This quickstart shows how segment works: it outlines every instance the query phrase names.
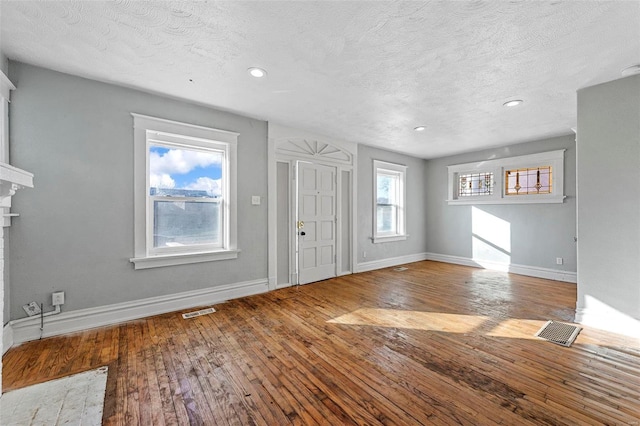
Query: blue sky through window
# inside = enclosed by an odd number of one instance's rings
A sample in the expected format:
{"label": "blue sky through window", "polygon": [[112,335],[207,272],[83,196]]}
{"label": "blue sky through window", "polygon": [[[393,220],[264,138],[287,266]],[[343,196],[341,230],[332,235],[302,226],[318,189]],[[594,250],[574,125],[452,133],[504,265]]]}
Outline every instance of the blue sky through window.
{"label": "blue sky through window", "polygon": [[167,189],[204,190],[211,196],[221,196],[221,185],[223,152],[208,152],[182,148],[171,148],[155,145],[151,145],[149,149],[149,161],[150,187],[155,188]]}

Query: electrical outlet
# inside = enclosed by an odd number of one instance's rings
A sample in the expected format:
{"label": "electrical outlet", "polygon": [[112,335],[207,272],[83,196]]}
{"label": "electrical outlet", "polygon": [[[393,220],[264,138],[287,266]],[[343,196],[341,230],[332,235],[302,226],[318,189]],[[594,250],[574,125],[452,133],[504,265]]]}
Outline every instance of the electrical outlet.
{"label": "electrical outlet", "polygon": [[23,305],[23,310],[24,309],[28,316],[32,316],[37,315],[41,313],[41,309],[37,302],[30,302],[30,303]]}
{"label": "electrical outlet", "polygon": [[65,302],[65,294],[62,290],[58,292],[53,292],[52,295],[52,305],[55,306],[63,305]]}
{"label": "electrical outlet", "polygon": [[562,265],[563,263],[563,258],[559,257],[557,258],[556,259],[556,264],[558,265]]}
{"label": "electrical outlet", "polygon": [[363,251],[363,258],[366,258],[367,253],[365,252],[367,251]]}

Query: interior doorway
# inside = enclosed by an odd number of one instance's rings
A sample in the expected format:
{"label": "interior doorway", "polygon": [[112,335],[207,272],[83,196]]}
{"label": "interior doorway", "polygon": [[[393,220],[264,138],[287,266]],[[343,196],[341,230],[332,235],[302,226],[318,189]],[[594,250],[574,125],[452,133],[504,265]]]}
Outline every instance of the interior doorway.
{"label": "interior doorway", "polygon": [[355,256],[355,201],[357,197],[355,181],[357,144],[325,138],[298,130],[269,124],[269,288],[273,289],[314,282],[333,277],[352,273]]}

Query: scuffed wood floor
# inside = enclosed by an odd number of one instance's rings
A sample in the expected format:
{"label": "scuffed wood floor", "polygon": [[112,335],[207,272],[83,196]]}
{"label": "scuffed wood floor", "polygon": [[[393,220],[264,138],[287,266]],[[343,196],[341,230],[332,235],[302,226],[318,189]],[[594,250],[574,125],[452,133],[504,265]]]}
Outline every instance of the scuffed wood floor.
{"label": "scuffed wood floor", "polygon": [[400,273],[390,268],[281,290],[215,305],[217,313],[184,321],[178,312],[70,335],[31,342],[11,349],[4,357],[4,387],[9,390],[109,364],[104,424],[280,425],[285,424],[424,424],[513,425],[640,424],[640,341],[586,328],[569,349],[532,337],[547,319],[572,322],[577,288],[571,284],[427,261],[408,264],[409,270]]}

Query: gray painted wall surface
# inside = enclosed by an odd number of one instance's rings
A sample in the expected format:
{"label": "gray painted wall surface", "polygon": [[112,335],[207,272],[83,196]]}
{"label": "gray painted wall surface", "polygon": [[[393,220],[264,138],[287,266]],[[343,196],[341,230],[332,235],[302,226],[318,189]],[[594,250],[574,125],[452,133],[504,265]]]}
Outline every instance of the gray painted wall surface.
{"label": "gray painted wall surface", "polygon": [[[68,311],[258,279],[267,278],[267,203],[251,206],[251,195],[267,196],[267,127],[265,122],[124,88],[88,80],[11,61],[10,77],[18,88],[13,94],[11,112],[11,154],[14,165],[34,173],[35,188],[15,198],[13,211],[20,213],[10,229],[11,240],[10,265],[12,319],[24,316],[20,306],[32,300],[50,305],[50,293],[55,290],[66,290],[66,303],[63,309]],[[135,271],[128,259],[133,256],[133,124],[131,112],[238,132],[238,246],[242,250],[238,259]]]}
{"label": "gray painted wall surface", "polygon": [[[472,214],[489,215],[501,220],[495,220],[510,230],[510,247],[509,253],[496,253],[495,259],[483,259],[498,261],[502,259],[513,264],[576,272],[576,246],[574,239],[576,232],[576,152],[574,134],[562,137],[436,159],[427,161],[425,184],[428,188],[426,213],[427,219],[427,242],[428,252],[467,258],[473,258],[473,247]],[[564,192],[567,197],[563,204],[524,204],[502,205],[447,205],[448,175],[447,166],[452,165],[556,150],[565,148],[564,179]],[[563,257],[564,265],[556,265],[556,257]]]}
{"label": "gray painted wall surface", "polygon": [[8,229],[5,228],[4,235],[4,269],[3,273],[4,295],[4,299],[2,315],[3,325],[9,322],[10,318],[10,305],[11,307],[10,298],[10,276],[9,269],[10,265],[9,260],[9,248],[10,246]]}
{"label": "gray painted wall surface", "polygon": [[[414,254],[425,253],[427,245],[425,206],[427,189],[424,180],[425,160],[362,145],[358,145],[358,168],[357,172],[358,196],[358,205],[357,225],[358,245],[357,262],[360,263]],[[406,187],[407,231],[409,238],[404,241],[379,243],[373,244],[371,238],[373,234],[373,160],[379,160],[408,166]],[[366,258],[362,257],[364,250],[367,254]]]}
{"label": "gray painted wall surface", "polygon": [[591,297],[624,314],[640,319],[640,191],[637,186],[640,181],[640,74],[578,91],[578,176],[579,188],[578,221],[578,309],[594,308],[598,306],[588,306],[587,297]]}
{"label": "gray painted wall surface", "polygon": [[[4,278],[3,282],[4,286],[4,299],[2,315],[3,325],[9,321],[10,317],[10,290],[9,275],[8,268],[9,270],[8,253],[9,248],[8,239],[9,232],[5,231],[4,254],[4,259],[5,261],[3,274]],[[8,77],[8,60],[4,53],[0,50],[0,70]],[[0,6],[0,17],[1,15],[1,4]]]}

